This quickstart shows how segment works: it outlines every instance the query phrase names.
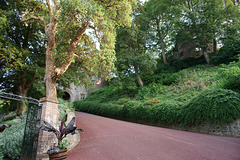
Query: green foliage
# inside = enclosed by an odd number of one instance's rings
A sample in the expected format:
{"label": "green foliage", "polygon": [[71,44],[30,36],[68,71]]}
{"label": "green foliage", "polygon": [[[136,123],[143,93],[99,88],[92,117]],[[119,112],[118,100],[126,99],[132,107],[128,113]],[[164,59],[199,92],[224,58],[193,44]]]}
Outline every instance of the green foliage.
{"label": "green foliage", "polygon": [[3,160],[4,156],[2,152],[0,150],[0,160]]}
{"label": "green foliage", "polygon": [[58,105],[58,109],[60,114],[60,118],[61,120],[65,120],[66,122],[67,116],[66,109],[70,109],[73,113],[75,109],[74,109],[72,104],[70,102],[66,101],[65,101],[62,99],[58,99],[59,104]]}
{"label": "green foliage", "polygon": [[160,101],[159,99],[153,98],[146,100],[146,102],[142,101],[136,101],[128,99],[120,99],[118,103],[111,102],[105,103],[98,103],[91,101],[80,101],[73,103],[77,110],[105,116],[123,119],[139,122],[148,123],[167,125],[174,125],[178,124],[187,125],[195,125],[199,124],[203,122],[207,123],[222,124],[232,122],[239,117],[240,109],[238,104],[240,104],[240,95],[236,92],[230,90],[220,89],[214,90],[205,90],[200,94],[189,100],[184,103],[180,103],[175,101],[170,100],[166,100]]}
{"label": "green foliage", "polygon": [[[21,1],[7,0],[5,1],[1,1],[0,8],[0,13],[6,13],[1,19],[6,19],[6,21],[0,22],[1,27],[0,44],[1,57],[0,58],[0,71],[1,69],[0,78],[0,89],[11,92],[27,96],[27,91],[29,90],[33,83],[41,83],[35,79],[41,78],[44,73],[44,62],[45,42],[43,26],[37,22],[31,22],[27,28],[20,20],[21,18],[20,14],[22,14],[26,7],[30,8],[34,6],[38,6],[40,2],[34,1],[36,2],[28,1],[30,2]],[[38,88],[35,88],[30,91],[34,92]]]}
{"label": "green foliage", "polygon": [[59,142],[59,148],[62,149],[66,149],[70,144],[70,142],[68,140],[64,139],[63,140]]}
{"label": "green foliage", "polygon": [[147,104],[155,104],[160,102],[161,101],[156,98],[154,98],[150,99],[150,100],[145,103]]}
{"label": "green foliage", "polygon": [[176,59],[169,61],[169,65],[174,68],[175,71],[177,72],[183,69],[184,69],[194,66],[203,64],[207,64],[206,63],[204,56],[201,56],[197,58],[193,57],[189,57],[182,60],[176,60]]}
{"label": "green foliage", "polygon": [[[136,75],[134,79],[137,79],[138,81],[139,86],[142,86],[140,78],[144,75],[148,75],[152,73],[156,65],[156,61],[153,57],[153,56],[152,52],[147,52],[146,49],[146,30],[141,26],[145,25],[143,24],[144,19],[142,15],[143,13],[143,6],[141,6],[138,2],[138,5],[134,7],[134,10],[132,14],[133,20],[131,27],[121,27],[117,30],[116,49],[115,48],[116,53],[116,57],[117,59],[115,63],[116,68],[118,77],[124,81],[126,81],[126,79],[132,79],[132,75]],[[127,83],[129,83],[129,80],[127,80]],[[130,85],[128,86],[132,86],[134,85]]]}
{"label": "green foliage", "polygon": [[74,107],[79,111],[81,111],[94,114],[110,117],[122,117],[119,114],[121,109],[123,106],[116,103],[115,104],[107,102],[108,103],[100,103],[96,101],[89,101],[81,100],[83,101],[78,101],[74,102]]}
{"label": "green foliage", "polygon": [[136,93],[135,98],[140,99],[146,99],[155,95],[160,94],[164,92],[165,86],[164,86],[160,83],[152,83],[146,86],[142,86],[144,87],[139,88],[137,94]]}
{"label": "green foliage", "polygon": [[185,125],[194,125],[202,123],[202,122],[218,124],[223,124],[227,123],[232,122],[236,119],[239,118],[240,112],[240,94],[231,90],[221,89],[209,89],[202,92],[202,93],[195,97],[182,108],[180,122]]}
{"label": "green foliage", "polygon": [[127,102],[128,101],[130,101],[130,98],[128,97],[126,98],[121,98],[117,101],[119,105],[120,104],[123,104]]}
{"label": "green foliage", "polygon": [[238,57],[239,57],[238,55],[240,51],[240,45],[239,47],[240,40],[236,40],[236,41],[229,43],[224,44],[224,46],[220,48],[220,49],[217,56],[213,56],[211,60],[211,63],[215,65],[226,64],[228,64],[233,61],[237,61]]}
{"label": "green foliage", "polygon": [[[152,76],[153,80],[149,75],[146,79],[153,83],[138,88],[133,96],[130,96],[124,92],[124,89],[120,87],[114,87],[114,85],[96,91],[90,94],[85,100],[79,101],[74,103],[74,107],[78,110],[100,115],[143,123],[151,123],[155,125],[197,125],[203,122],[221,124],[232,122],[237,118],[239,118],[239,94],[231,90],[226,90],[221,88],[228,87],[237,91],[239,76],[239,62],[233,62],[228,65],[223,65],[220,67],[213,67],[209,65],[200,65],[188,68],[176,73],[169,73],[157,74]],[[169,86],[161,84],[164,82],[170,82]]]}
{"label": "green foliage", "polygon": [[227,89],[230,89],[236,91],[240,93],[240,75],[240,62],[238,59],[238,62],[234,61],[232,62],[228,65],[221,65],[221,69],[220,67],[218,71],[219,73],[219,74],[217,78],[219,79],[218,82],[219,87]]}
{"label": "green foliage", "polygon": [[177,123],[177,120],[180,112],[179,111],[179,104],[168,102],[169,103],[164,102],[162,103],[158,100],[152,100],[150,101],[154,103],[149,103],[149,99],[146,103],[144,102],[131,100],[127,100],[119,104],[115,103],[99,103],[88,101],[82,100],[84,101],[78,101],[74,103],[75,108],[80,111],[86,112],[99,115],[110,117],[122,119],[138,122],[148,123],[150,122],[154,124],[173,124]]}
{"label": "green foliage", "polygon": [[0,99],[0,114],[3,113],[7,113],[9,111],[10,101],[8,101],[4,99]]}
{"label": "green foliage", "polygon": [[164,85],[170,85],[176,82],[177,82],[177,81],[181,75],[181,73],[161,73],[152,75],[148,76],[145,76],[143,79],[143,81],[146,83],[144,84],[156,83]]}
{"label": "green foliage", "polygon": [[2,132],[0,134],[0,146],[2,154],[7,157],[14,160],[17,159],[19,159],[21,152],[22,144],[24,133],[25,123],[26,119],[26,115],[24,115],[23,118],[23,122],[19,124],[17,124],[11,127],[6,129]]}
{"label": "green foliage", "polygon": [[155,125],[155,123],[160,124],[174,125],[178,123],[178,119],[180,115],[181,111],[180,113],[181,105],[178,103],[174,103],[170,101],[164,101],[166,102],[157,103],[157,104],[150,107],[150,114],[151,120]]}
{"label": "green foliage", "polygon": [[240,92],[240,67],[238,66],[233,66],[233,67],[222,69],[221,76],[223,77],[222,81],[223,79],[222,85],[223,85],[222,87],[226,89],[236,90],[236,91]]}

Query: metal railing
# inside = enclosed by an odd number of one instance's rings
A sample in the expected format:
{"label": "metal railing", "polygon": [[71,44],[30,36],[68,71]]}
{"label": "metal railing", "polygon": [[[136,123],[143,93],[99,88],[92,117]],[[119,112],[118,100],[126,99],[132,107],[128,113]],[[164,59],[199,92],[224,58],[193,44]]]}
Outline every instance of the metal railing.
{"label": "metal railing", "polygon": [[42,107],[42,103],[41,103],[36,99],[29,97],[24,97],[20,95],[16,95],[11,93],[0,92],[0,97],[6,99],[25,102],[29,103],[27,115],[25,128],[24,132],[24,136],[22,144],[22,148],[20,160],[36,160],[38,142],[39,132],[39,128],[36,127],[37,124],[40,123],[41,117]]}

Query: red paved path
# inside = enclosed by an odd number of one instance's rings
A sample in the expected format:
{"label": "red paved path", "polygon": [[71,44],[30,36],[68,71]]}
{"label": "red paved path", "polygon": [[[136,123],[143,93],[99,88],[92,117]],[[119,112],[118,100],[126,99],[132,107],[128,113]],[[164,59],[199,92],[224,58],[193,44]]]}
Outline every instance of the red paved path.
{"label": "red paved path", "polygon": [[69,152],[67,160],[240,160],[240,138],[224,137],[203,134],[187,132],[143,125],[125,122],[79,112],[76,112],[77,126],[84,129],[85,133],[81,133],[81,141],[73,150]]}

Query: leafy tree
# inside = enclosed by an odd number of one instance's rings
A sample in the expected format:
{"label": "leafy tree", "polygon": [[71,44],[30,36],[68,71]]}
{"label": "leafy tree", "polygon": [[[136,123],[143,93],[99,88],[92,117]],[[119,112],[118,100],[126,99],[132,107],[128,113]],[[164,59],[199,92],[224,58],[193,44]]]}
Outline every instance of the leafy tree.
{"label": "leafy tree", "polygon": [[178,11],[176,7],[175,8],[175,3],[174,1],[166,0],[149,0],[146,4],[146,15],[149,20],[149,27],[150,38],[152,39],[151,43],[153,43],[150,45],[154,45],[157,49],[161,48],[161,52],[163,59],[163,63],[167,64],[166,52],[167,46],[167,39],[169,39],[172,32],[173,32],[176,16],[178,15]]}
{"label": "leafy tree", "polygon": [[144,19],[142,16],[143,8],[139,2],[137,6],[136,6],[132,16],[133,18],[133,22],[131,28],[129,27],[122,27],[118,30],[117,34],[116,53],[117,60],[115,64],[117,68],[118,74],[121,77],[129,76],[133,72],[136,76],[138,81],[139,86],[143,86],[144,85],[140,75],[149,74],[154,71],[153,70],[156,62],[153,59],[149,52],[146,52],[146,32],[142,27],[143,22],[144,24]]}
{"label": "leafy tree", "polygon": [[207,54],[207,49],[212,47],[214,48],[214,52],[216,52],[216,47],[217,41],[216,43],[217,38],[221,37],[223,34],[224,23],[232,19],[230,17],[229,15],[234,15],[229,13],[229,10],[233,11],[233,4],[231,1],[225,0],[227,1],[218,0],[214,1],[208,0],[181,0],[183,1],[179,1],[179,5],[182,11],[181,13],[182,13],[179,25],[177,25],[181,28],[180,30],[184,31],[189,34],[184,36],[187,37],[192,37],[192,40],[196,46],[196,47],[201,49],[202,53],[204,56],[207,63],[210,63],[210,59],[208,53]]}
{"label": "leafy tree", "polygon": [[[135,0],[123,0],[115,1],[103,0],[99,1],[95,0],[59,0],[61,1],[53,0],[53,4],[48,0],[46,0],[39,5],[26,11],[22,16],[22,20],[21,21],[27,25],[32,20],[40,21],[44,25],[45,33],[47,37],[46,64],[45,80],[46,88],[46,98],[50,100],[57,100],[56,85],[57,80],[64,74],[72,62],[77,59],[81,62],[81,66],[82,72],[90,71],[92,73],[98,72],[103,76],[113,69],[115,57],[114,46],[116,33],[115,32],[116,27],[120,25],[126,25],[130,24],[131,3]],[[92,36],[85,31],[90,28],[93,30],[97,39],[100,44],[100,50],[92,48],[91,52],[85,52],[80,49],[87,44],[82,40],[85,39],[91,40]],[[45,6],[47,8],[47,12],[42,11]]]}
{"label": "leafy tree", "polygon": [[[0,88],[6,91],[15,93],[24,96],[26,96],[30,88],[37,78],[38,79],[44,72],[43,68],[44,66],[44,53],[45,49],[44,44],[43,28],[41,24],[37,22],[30,23],[28,27],[25,27],[20,21],[20,15],[22,11],[26,8],[27,4],[22,1],[5,0],[7,1],[1,1],[0,10],[0,14],[2,14],[1,32],[0,41],[0,47],[1,55],[0,59],[1,67],[1,78]],[[17,111],[19,114],[21,111],[23,114],[26,110],[26,106],[24,102],[23,105],[22,112],[20,107],[20,102],[17,105]],[[37,3],[28,3],[28,7],[39,4]]]}

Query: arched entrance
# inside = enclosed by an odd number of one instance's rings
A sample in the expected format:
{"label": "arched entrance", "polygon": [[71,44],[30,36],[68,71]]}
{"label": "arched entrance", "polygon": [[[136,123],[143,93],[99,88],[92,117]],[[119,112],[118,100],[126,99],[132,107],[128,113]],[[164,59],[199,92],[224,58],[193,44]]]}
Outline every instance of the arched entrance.
{"label": "arched entrance", "polygon": [[65,100],[70,102],[71,98],[71,96],[68,92],[64,91],[62,98]]}

